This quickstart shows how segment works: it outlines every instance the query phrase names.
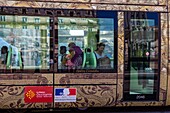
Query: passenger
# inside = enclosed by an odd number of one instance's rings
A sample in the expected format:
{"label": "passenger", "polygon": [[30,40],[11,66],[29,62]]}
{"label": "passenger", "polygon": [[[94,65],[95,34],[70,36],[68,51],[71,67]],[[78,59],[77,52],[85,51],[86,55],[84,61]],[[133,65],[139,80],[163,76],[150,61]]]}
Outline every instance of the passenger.
{"label": "passenger", "polygon": [[61,69],[64,69],[65,68],[66,60],[66,55],[67,57],[66,50],[67,52],[66,46],[60,46],[60,54],[62,55],[61,58]]}
{"label": "passenger", "polygon": [[8,47],[7,46],[3,46],[1,49],[1,69],[4,69],[1,71],[6,72],[7,66],[8,52]]}
{"label": "passenger", "polygon": [[[21,64],[22,62],[21,66],[22,64],[21,70],[25,69],[24,68],[24,61],[23,56],[23,52],[22,51],[20,52],[21,58]],[[22,48],[22,50],[23,50],[23,49]]]}
{"label": "passenger", "polygon": [[[100,68],[103,64],[103,62],[105,66],[107,62],[108,64],[106,65],[110,65],[110,61],[111,60],[107,57],[108,56],[104,54],[105,44],[100,42],[100,43],[97,44],[97,48],[94,53],[95,53],[97,60],[97,67],[99,67]],[[104,63],[105,60],[109,60],[109,61],[108,61]]]}
{"label": "passenger", "polygon": [[58,45],[56,43],[54,50],[54,59],[53,57],[54,61],[53,59],[54,65],[53,63],[54,68],[53,66],[54,71],[57,71],[58,61]]}
{"label": "passenger", "polygon": [[65,64],[69,70],[71,69],[75,69],[75,64],[70,60],[74,57],[75,53],[74,49],[71,48],[69,51],[69,53],[70,54],[66,55],[65,59],[66,57],[66,64]]}
{"label": "passenger", "polygon": [[41,62],[40,53],[37,51],[34,52],[35,62],[35,66],[40,66],[41,64]]}
{"label": "passenger", "polygon": [[8,56],[8,47],[7,46],[3,46],[1,49],[1,58],[2,64],[6,65]]}
{"label": "passenger", "polygon": [[101,59],[100,63],[101,61],[100,65],[100,69],[110,69],[111,67],[111,62],[109,58],[107,56],[105,59]]}
{"label": "passenger", "polygon": [[75,69],[80,69],[82,65],[83,56],[82,58],[83,54],[83,53],[79,46],[75,46],[77,45],[73,42],[71,42],[71,44],[70,42],[68,46],[71,50],[71,48],[74,49],[75,53],[71,60],[72,64],[73,62],[75,66]]}

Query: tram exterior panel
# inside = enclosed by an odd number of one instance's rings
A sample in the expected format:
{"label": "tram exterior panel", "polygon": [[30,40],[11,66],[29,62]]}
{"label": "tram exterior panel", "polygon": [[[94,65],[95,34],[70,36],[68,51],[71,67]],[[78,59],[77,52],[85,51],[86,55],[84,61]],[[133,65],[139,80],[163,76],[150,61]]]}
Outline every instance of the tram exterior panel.
{"label": "tram exterior panel", "polygon": [[[110,73],[82,73],[59,73],[54,69],[54,74],[52,73],[44,73],[42,72],[38,73],[34,73],[35,70],[24,73],[0,73],[0,92],[1,96],[0,107],[1,109],[12,108],[10,109],[37,108],[71,108],[100,107],[109,107],[132,106],[165,106],[170,105],[170,77],[169,79],[170,73],[170,66],[169,59],[170,61],[169,45],[169,41],[170,31],[169,27],[170,23],[169,16],[170,18],[170,10],[168,10],[170,3],[168,0],[115,0],[114,2],[111,0],[106,0],[104,5],[102,0],[92,0],[90,4],[88,0],[80,1],[82,0],[68,1],[60,1],[55,0],[55,2],[38,2],[15,1],[1,0],[0,5],[7,9],[5,13],[1,10],[2,15],[11,15],[10,12],[9,7],[13,7],[17,9],[18,7],[22,9],[23,7],[28,8],[53,8],[52,11],[58,8],[71,9],[96,10],[108,10],[117,11],[117,21],[118,25],[117,32],[117,71]],[[159,27],[160,31],[160,37],[158,37],[160,42],[160,74],[157,80],[159,88],[158,100],[144,101],[141,100],[137,101],[133,101],[123,100],[124,92],[124,86],[125,82],[129,82],[124,80],[125,54],[125,49],[127,45],[125,43],[125,35],[124,31],[125,27],[125,16],[126,11],[157,12],[160,14],[160,19],[158,23],[160,23]],[[24,90],[26,86],[34,86],[38,87],[43,86],[51,86],[55,88],[77,88],[76,102],[54,102],[46,103],[48,102],[32,103],[25,103],[24,100],[25,97]],[[16,16],[18,14],[19,10],[16,12]],[[29,14],[30,16],[32,12],[30,10]],[[39,12],[38,16],[42,14]],[[55,68],[55,63],[53,68]]]}

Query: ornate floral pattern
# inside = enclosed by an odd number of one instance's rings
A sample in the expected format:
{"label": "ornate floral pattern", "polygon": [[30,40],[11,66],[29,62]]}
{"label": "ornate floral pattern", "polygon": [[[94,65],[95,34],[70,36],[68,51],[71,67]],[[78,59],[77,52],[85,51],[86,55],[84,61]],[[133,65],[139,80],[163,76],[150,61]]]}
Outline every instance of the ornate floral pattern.
{"label": "ornate floral pattern", "polygon": [[53,106],[51,104],[43,103],[45,104],[39,103],[25,103],[24,100],[24,87],[22,86],[0,86],[0,108],[7,108],[5,109],[12,108],[48,108]]}
{"label": "ornate floral pattern", "polygon": [[[54,84],[63,84],[61,85],[78,83],[81,84],[86,84],[86,82],[90,84],[101,84],[99,85],[91,85],[77,86],[79,85],[74,86],[77,90],[77,102],[73,103],[55,103],[56,108],[60,107],[61,108],[76,107],[113,106],[150,106],[165,105],[165,101],[167,96],[166,93],[167,82],[164,82],[167,78],[168,69],[167,64],[168,66],[168,38],[167,36],[168,26],[166,14],[161,14],[161,24],[162,34],[161,38],[162,40],[162,44],[161,51],[162,49],[161,58],[162,62],[161,66],[160,87],[160,102],[122,102],[123,94],[123,59],[124,39],[124,35],[122,32],[124,28],[124,23],[123,12],[119,12],[118,15],[119,32],[118,39],[118,52],[119,50],[118,57],[118,66],[119,68],[118,73],[92,74],[88,73],[78,74],[55,74],[54,77],[55,77]],[[137,11],[150,11],[167,12],[166,0],[117,0],[114,2],[119,4],[116,5],[114,4],[100,4],[100,2],[106,2],[104,3],[113,2],[112,0],[70,0],[70,2],[76,2],[74,3],[67,3],[37,2],[33,2],[13,1],[13,2],[6,0],[1,0],[0,3],[1,6],[12,6],[31,7],[54,8],[59,8],[82,9],[91,9],[104,10]],[[23,98],[24,96],[24,86],[18,86],[21,85],[33,85],[47,84],[45,85],[53,84],[53,75],[31,74],[13,74],[5,75],[1,74],[0,79],[0,108],[49,108],[53,107],[53,103],[25,103]],[[139,4],[150,4],[145,6],[137,5],[129,5],[132,3]],[[170,96],[170,85],[168,85],[168,96]],[[167,104],[170,104],[170,99],[167,99]],[[128,5],[124,5],[119,3],[125,3],[130,4]],[[9,85],[11,86],[1,86],[3,85]],[[155,6],[148,6],[150,5],[157,5]],[[113,85],[106,85],[111,83]],[[100,85],[104,83],[105,85]],[[169,77],[168,81],[170,81]],[[76,3],[81,2],[83,3]],[[170,1],[169,4],[170,7]],[[99,81],[102,80],[102,82]],[[73,85],[70,86],[73,87]]]}
{"label": "ornate floral pattern", "polygon": [[77,89],[77,94],[78,92],[77,98],[77,102],[73,103],[56,103],[56,107],[58,106],[62,108],[63,107],[77,107],[81,108],[88,107],[92,107],[97,106],[95,107],[106,106],[113,106],[115,105],[116,97],[116,86],[111,86],[99,85],[95,86],[97,85],[93,86],[80,86],[76,87]]}

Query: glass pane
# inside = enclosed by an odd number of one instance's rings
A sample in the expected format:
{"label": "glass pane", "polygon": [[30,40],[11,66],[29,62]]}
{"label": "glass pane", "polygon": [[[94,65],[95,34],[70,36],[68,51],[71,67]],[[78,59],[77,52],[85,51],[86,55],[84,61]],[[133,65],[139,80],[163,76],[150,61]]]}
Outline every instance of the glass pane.
{"label": "glass pane", "polygon": [[130,39],[131,44],[130,48],[132,49],[130,49],[131,55],[130,53],[131,57],[145,57],[153,59],[158,58],[158,41],[155,36],[157,31],[157,28],[155,27],[155,23],[154,19],[131,19],[130,29],[131,31],[131,41]]}
{"label": "glass pane", "polygon": [[158,71],[157,68],[158,70],[158,63],[154,62],[131,62],[130,67],[130,94],[153,94],[154,86],[154,76],[157,75]]}
{"label": "glass pane", "polygon": [[125,12],[125,39],[124,44],[125,42],[125,48],[124,71],[124,78],[125,82],[124,87],[124,100],[130,100],[139,101],[144,100],[142,101],[149,100],[158,100],[159,98],[159,89],[157,89],[159,84],[158,82],[160,71],[160,39],[159,18],[159,13],[153,12],[146,13],[144,12]]}
{"label": "glass pane", "polygon": [[[1,26],[0,29],[0,47],[1,51],[0,55],[1,61],[1,69],[7,68],[8,69],[49,69],[49,57],[50,43],[49,38],[50,40],[49,31],[49,17],[45,17],[25,16],[2,16],[6,19],[1,19],[4,21],[0,21]],[[35,23],[35,20],[37,21],[39,22]]]}
{"label": "glass pane", "polygon": [[[58,65],[59,69],[67,70],[72,69],[95,69],[99,70],[106,69],[114,69],[114,19],[112,18],[67,18],[59,17],[58,20],[59,25],[58,26],[58,41],[60,54],[58,56]],[[71,47],[70,45],[71,42]],[[100,55],[98,54],[101,53]]]}

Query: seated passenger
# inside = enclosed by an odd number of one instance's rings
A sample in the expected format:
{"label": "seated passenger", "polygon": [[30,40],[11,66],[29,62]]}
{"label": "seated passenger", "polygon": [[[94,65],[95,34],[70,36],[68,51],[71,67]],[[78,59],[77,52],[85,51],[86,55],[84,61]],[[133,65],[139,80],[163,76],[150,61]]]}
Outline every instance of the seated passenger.
{"label": "seated passenger", "polygon": [[6,65],[8,56],[8,47],[7,46],[3,46],[1,49],[1,60],[2,64]]}
{"label": "seated passenger", "polygon": [[107,65],[111,65],[110,64],[110,59],[106,56],[108,55],[105,55],[103,51],[104,51],[105,47],[105,44],[103,43],[98,43],[97,46],[97,48],[94,53],[95,53],[97,60],[97,65],[99,66],[96,66],[100,68],[101,65],[102,67],[102,61],[103,63],[106,59],[106,62],[104,64],[106,65],[106,63],[109,63]]}
{"label": "seated passenger", "polygon": [[100,64],[100,69],[110,69],[111,67],[111,62],[109,58],[107,56],[105,59],[101,59]]}
{"label": "seated passenger", "polygon": [[2,71],[5,72],[7,68],[7,64],[8,54],[8,47],[7,46],[3,46],[1,49],[1,55],[0,62],[1,60],[0,64],[0,68],[4,70]]}

